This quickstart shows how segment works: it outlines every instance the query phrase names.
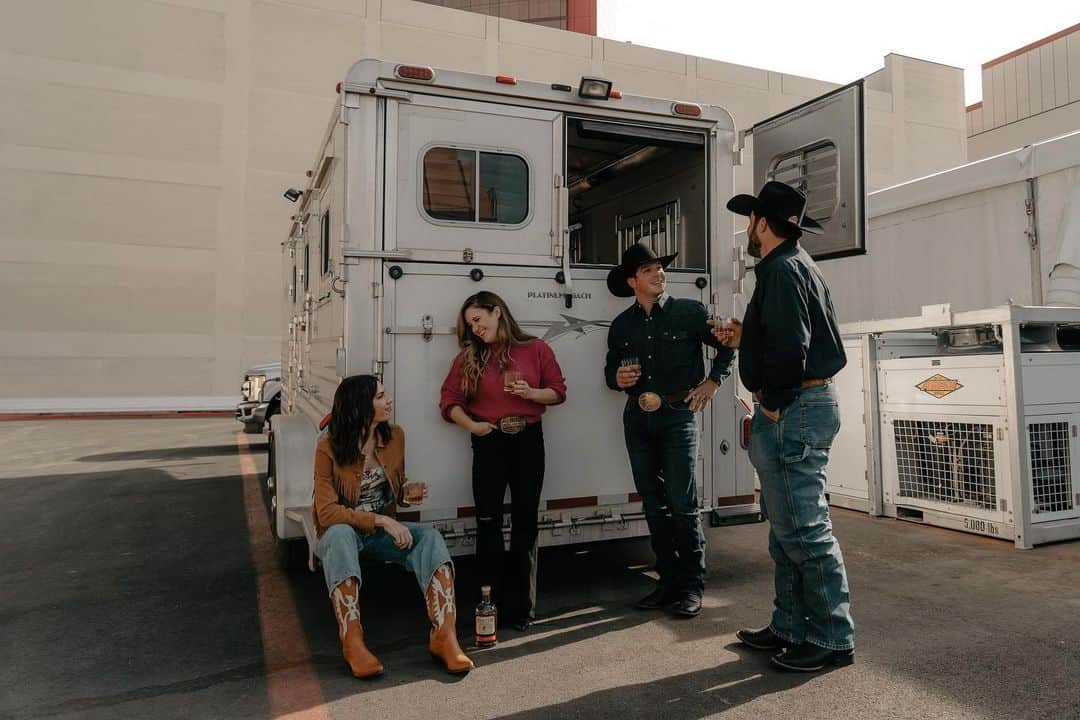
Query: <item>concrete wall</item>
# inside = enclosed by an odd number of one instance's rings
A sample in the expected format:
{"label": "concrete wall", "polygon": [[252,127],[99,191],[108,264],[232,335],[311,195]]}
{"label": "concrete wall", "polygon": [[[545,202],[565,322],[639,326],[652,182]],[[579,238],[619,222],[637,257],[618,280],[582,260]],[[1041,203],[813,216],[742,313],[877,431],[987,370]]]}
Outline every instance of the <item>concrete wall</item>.
{"label": "concrete wall", "polygon": [[967,125],[970,160],[976,160],[1080,129],[1080,24],[982,65],[983,101],[968,107]]}
{"label": "concrete wall", "polygon": [[[402,0],[6,0],[0,38],[0,196],[5,218],[0,230],[0,356],[0,412],[227,407],[237,399],[242,369],[280,355],[280,243],[294,206],[281,198],[282,188],[302,183],[328,119],[335,85],[356,58],[379,57],[484,73],[574,83],[585,73],[610,77],[622,91],[725,105],[741,128],[832,89],[827,83]],[[963,161],[963,121],[948,110],[963,103],[957,71],[890,55],[870,94],[870,179],[875,188]],[[737,170],[737,189],[750,190],[750,163]]]}

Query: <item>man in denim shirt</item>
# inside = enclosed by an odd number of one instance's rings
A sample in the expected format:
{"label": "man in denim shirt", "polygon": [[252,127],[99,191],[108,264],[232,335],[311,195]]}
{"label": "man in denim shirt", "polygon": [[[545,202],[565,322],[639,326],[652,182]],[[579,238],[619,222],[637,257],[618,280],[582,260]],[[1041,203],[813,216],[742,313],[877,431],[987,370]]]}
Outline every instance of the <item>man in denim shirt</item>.
{"label": "man in denim shirt", "polygon": [[770,624],[762,628],[739,630],[736,637],[749,647],[777,652],[771,662],[785,670],[812,672],[830,665],[848,665],[854,661],[854,631],[845,566],[832,527],[825,495],[825,471],[829,450],[839,427],[838,402],[831,378],[847,364],[828,288],[815,263],[797,242],[803,231],[820,232],[818,223],[804,216],[806,198],[796,190],[780,182],[768,182],[757,196],[737,195],[726,205],[732,212],[749,216],[748,253],[757,258],[755,289],[742,322],[733,321],[730,329],[713,331],[728,347],[739,347],[739,376],[758,401],[751,432],[750,459],[759,476],[762,506],[770,522],[769,549],[774,562],[774,608]]}
{"label": "man in denim shirt", "polygon": [[[604,380],[611,389],[623,391],[629,396],[623,414],[624,435],[636,488],[642,499],[660,580],[656,589],[636,604],[643,609],[670,608],[677,616],[692,617],[700,613],[705,571],[705,542],[699,515],[699,502],[695,472],[699,437],[696,413],[705,409],[719,386],[730,373],[734,352],[720,344],[710,331],[706,308],[698,301],[671,297],[666,292],[665,268],[677,255],[657,257],[650,247],[640,243],[625,250],[621,262],[608,276],[608,289],[618,297],[635,297],[636,303],[616,317],[609,330]],[[718,349],[706,378],[702,344]]]}

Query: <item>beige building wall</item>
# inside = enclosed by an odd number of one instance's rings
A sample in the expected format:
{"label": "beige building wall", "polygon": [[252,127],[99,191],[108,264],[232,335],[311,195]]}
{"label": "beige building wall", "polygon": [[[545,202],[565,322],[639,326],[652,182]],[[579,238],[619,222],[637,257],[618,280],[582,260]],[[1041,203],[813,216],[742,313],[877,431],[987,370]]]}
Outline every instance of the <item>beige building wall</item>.
{"label": "beige building wall", "polygon": [[967,113],[969,156],[972,161],[995,155],[1043,140],[1080,130],[1080,24],[982,65],[983,100],[969,107]]}
{"label": "beige building wall", "polygon": [[[402,0],[6,0],[0,42],[0,201],[5,219],[0,228],[0,412],[81,411],[228,408],[237,400],[242,369],[280,355],[280,252],[294,206],[280,196],[285,186],[302,184],[333,105],[335,85],[357,58],[377,57],[484,73],[574,83],[585,73],[609,77],[623,92],[693,100],[727,107],[742,128],[833,88],[827,83]],[[870,83],[870,181],[877,188],[963,161],[963,117],[948,109],[963,105],[957,70],[890,55]],[[750,165],[737,168],[737,187],[750,191]]]}

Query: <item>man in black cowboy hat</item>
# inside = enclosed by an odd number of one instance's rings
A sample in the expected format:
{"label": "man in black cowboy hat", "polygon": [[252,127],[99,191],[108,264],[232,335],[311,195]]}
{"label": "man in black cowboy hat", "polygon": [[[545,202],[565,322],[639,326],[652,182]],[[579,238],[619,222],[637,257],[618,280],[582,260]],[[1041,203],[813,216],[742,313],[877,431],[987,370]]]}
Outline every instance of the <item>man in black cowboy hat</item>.
{"label": "man in black cowboy hat", "polygon": [[756,285],[742,322],[733,321],[730,329],[713,331],[726,346],[739,348],[739,372],[743,383],[759,400],[751,429],[750,458],[760,480],[762,506],[770,522],[769,549],[774,562],[774,608],[770,623],[759,629],[740,629],[736,637],[750,647],[775,652],[772,664],[791,671],[817,671],[828,665],[847,665],[854,661],[854,632],[845,567],[840,548],[834,537],[825,496],[825,471],[830,447],[839,427],[838,403],[831,379],[847,362],[827,285],[814,262],[798,243],[803,231],[819,233],[822,226],[805,215],[806,198],[796,190],[780,182],[767,182],[757,197],[737,194],[726,206],[734,213],[748,216],[748,253],[759,259],[755,267]]}
{"label": "man in black cowboy hat", "polygon": [[[729,375],[734,353],[714,338],[708,325],[706,308],[696,300],[673,298],[667,294],[665,269],[677,255],[658,257],[650,247],[639,243],[625,250],[620,265],[612,269],[607,278],[609,290],[618,297],[634,297],[637,302],[615,318],[609,330],[605,377],[608,386],[629,396],[623,415],[624,435],[636,488],[641,496],[660,578],[656,589],[636,604],[643,609],[669,608],[677,615],[690,618],[700,613],[705,571],[705,542],[699,516],[699,502],[695,475],[698,441],[697,412],[705,409],[722,381]],[[702,344],[718,349],[706,377]]]}

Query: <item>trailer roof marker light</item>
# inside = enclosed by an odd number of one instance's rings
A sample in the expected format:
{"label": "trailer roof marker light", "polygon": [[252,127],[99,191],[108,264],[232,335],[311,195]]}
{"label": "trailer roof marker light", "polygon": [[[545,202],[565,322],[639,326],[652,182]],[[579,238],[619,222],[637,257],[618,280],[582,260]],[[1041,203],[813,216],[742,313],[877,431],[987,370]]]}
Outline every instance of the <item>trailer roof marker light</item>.
{"label": "trailer roof marker light", "polygon": [[434,81],[434,72],[431,67],[423,66],[399,65],[395,67],[395,75],[402,79],[429,82]]}
{"label": "trailer roof marker light", "polygon": [[702,109],[700,105],[693,103],[678,102],[672,104],[672,114],[681,115],[691,117],[700,117],[702,113]]}
{"label": "trailer roof marker light", "polygon": [[611,92],[613,83],[611,81],[599,78],[585,76],[581,78],[578,90],[579,97],[590,99],[607,100]]}
{"label": "trailer roof marker light", "polygon": [[611,90],[609,97],[611,99],[622,99],[623,95],[621,91],[615,90]]}
{"label": "trailer roof marker light", "polygon": [[504,75],[500,75],[496,76],[496,82],[500,84],[515,85],[517,84],[517,80],[514,76]]}
{"label": "trailer roof marker light", "polygon": [[340,94],[342,89],[342,82],[338,82],[336,85],[335,92],[336,94]]}

